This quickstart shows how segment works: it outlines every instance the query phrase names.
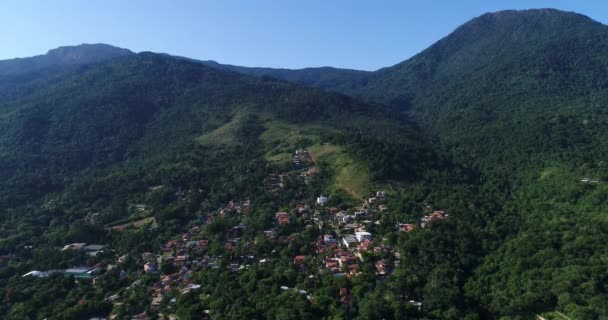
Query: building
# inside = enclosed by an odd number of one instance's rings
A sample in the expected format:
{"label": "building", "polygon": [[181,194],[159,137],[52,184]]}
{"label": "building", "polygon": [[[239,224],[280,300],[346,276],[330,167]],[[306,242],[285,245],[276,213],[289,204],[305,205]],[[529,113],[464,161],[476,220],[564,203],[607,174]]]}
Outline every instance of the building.
{"label": "building", "polygon": [[26,277],[31,276],[41,278],[45,278],[55,273],[60,273],[64,271],[62,270],[55,270],[43,271],[33,270],[23,275],[22,277]]}
{"label": "building", "polygon": [[384,191],[378,191],[377,190],[376,195],[377,200],[382,200],[386,199],[386,192]]}
{"label": "building", "polygon": [[154,263],[148,262],[144,264],[144,271],[151,274],[158,273],[158,266]]}
{"label": "building", "polygon": [[335,244],[336,242],[336,241],[333,237],[332,235],[327,234],[323,236],[323,240],[325,244]]}
{"label": "building", "polygon": [[71,244],[66,245],[60,250],[63,251],[82,251],[86,245],[86,243],[73,243]]}
{"label": "building", "polygon": [[100,245],[92,244],[90,245],[84,246],[84,248],[83,249],[86,254],[92,256],[96,256],[98,253],[103,252],[104,245]]}
{"label": "building", "polygon": [[287,212],[277,212],[275,215],[276,220],[277,218],[277,223],[280,225],[286,225],[290,224],[290,220],[289,216]]}
{"label": "building", "polygon": [[401,231],[407,233],[413,231],[414,227],[414,224],[399,224],[398,226]]}
{"label": "building", "polygon": [[325,206],[329,200],[329,198],[322,195],[318,197],[316,201],[317,205],[321,206]]}
{"label": "building", "polygon": [[68,277],[72,276],[78,279],[90,279],[98,275],[101,271],[102,270],[94,267],[74,267],[76,268],[71,268],[64,271],[64,277]]}
{"label": "building", "polygon": [[425,216],[421,219],[421,226],[424,227],[428,224],[434,221],[444,219],[448,217],[449,215],[447,211],[448,210],[437,210],[432,213],[432,214]]}
{"label": "building", "polygon": [[364,231],[357,231],[359,232],[355,232],[355,236],[358,242],[362,242],[365,240],[372,240],[372,234],[368,232]]}
{"label": "building", "polygon": [[343,244],[347,247],[357,246],[355,245],[357,245],[359,241],[357,240],[356,236],[352,235],[348,235],[342,238],[342,240]]}

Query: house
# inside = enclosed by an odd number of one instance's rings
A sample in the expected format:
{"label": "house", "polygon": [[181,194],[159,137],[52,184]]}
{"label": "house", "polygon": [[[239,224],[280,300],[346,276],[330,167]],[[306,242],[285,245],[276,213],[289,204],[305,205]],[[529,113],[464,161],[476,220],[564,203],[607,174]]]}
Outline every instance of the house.
{"label": "house", "polygon": [[447,210],[437,210],[432,213],[432,214],[425,216],[421,219],[421,226],[424,227],[428,224],[434,221],[443,219],[448,217],[448,213]]}
{"label": "house", "polygon": [[327,234],[323,236],[323,242],[326,244],[335,244],[336,242],[336,241],[332,235],[328,234]]}
{"label": "house", "polygon": [[187,259],[187,256],[183,255],[179,255],[178,257],[177,255],[173,261],[173,263],[177,266],[182,266],[186,263]]}
{"label": "house", "polygon": [[341,227],[342,230],[347,231],[351,231],[356,229],[360,227],[360,225],[355,223],[350,223]]}
{"label": "house", "polygon": [[378,208],[380,212],[383,212],[388,210],[388,207],[385,205],[380,205]]}
{"label": "house", "polygon": [[98,245],[92,244],[90,245],[84,246],[84,248],[83,249],[86,254],[90,256],[95,256],[99,253],[103,251],[104,245]]}
{"label": "house", "polygon": [[377,200],[382,200],[386,199],[386,192],[384,191],[378,191],[377,190],[376,195]]}
{"label": "house", "polygon": [[348,235],[342,238],[342,240],[343,244],[347,247],[355,246],[357,245],[359,241],[357,239],[355,235]]}
{"label": "house", "polygon": [[358,246],[359,251],[366,251],[370,249],[368,248],[372,245],[372,241],[368,239],[363,240],[365,241],[360,242],[362,243]]}
{"label": "house", "polygon": [[65,271],[61,270],[54,270],[42,271],[34,270],[22,275],[22,277],[26,277],[31,276],[41,278],[45,278],[55,273],[60,273]]}
{"label": "house", "polygon": [[265,236],[270,239],[275,239],[277,235],[277,232],[274,230],[268,230],[264,231]]}
{"label": "house", "polygon": [[321,206],[325,206],[329,200],[330,199],[326,197],[322,195],[318,197],[316,201],[317,205]]}
{"label": "house", "polygon": [[359,218],[367,216],[369,212],[368,210],[361,210],[354,212],[354,216],[355,218]]}
{"label": "house", "polygon": [[365,240],[372,240],[372,234],[368,232],[364,231],[357,231],[359,232],[355,232],[355,236],[358,242],[362,242]]}
{"label": "house", "polygon": [[86,243],[73,243],[71,244],[66,245],[60,250],[63,251],[82,251],[86,245]]}
{"label": "house", "polygon": [[380,260],[376,261],[375,266],[377,276],[378,275],[384,275],[388,273],[389,271],[389,267],[385,260],[381,259],[383,260]]}
{"label": "house", "polygon": [[101,271],[102,270],[94,267],[74,267],[76,268],[71,268],[64,271],[64,277],[68,277],[72,276],[79,279],[90,279],[94,277],[100,273]]}
{"label": "house", "polygon": [[280,225],[286,225],[290,224],[290,220],[289,216],[287,212],[277,212],[275,215],[276,220],[277,218],[277,223]]}
{"label": "house", "polygon": [[403,232],[408,233],[414,230],[414,224],[398,224],[398,228]]}
{"label": "house", "polygon": [[148,206],[144,204],[137,204],[133,206],[136,211],[139,212],[143,212],[147,210]]}
{"label": "house", "polygon": [[295,256],[294,261],[293,260],[294,264],[295,264],[299,265],[304,263],[305,261],[305,256],[303,255],[297,255],[299,256]]}
{"label": "house", "polygon": [[331,272],[335,273],[340,271],[338,259],[336,258],[330,258],[326,260],[325,264],[326,268],[330,270]]}
{"label": "house", "polygon": [[158,266],[154,263],[148,262],[144,264],[144,272],[146,273],[153,274],[158,273]]}
{"label": "house", "polygon": [[300,215],[302,215],[309,212],[310,211],[310,207],[307,205],[302,204],[298,204],[296,207],[297,213]]}
{"label": "house", "polygon": [[354,222],[354,217],[350,215],[346,215],[342,217],[341,222],[346,223],[346,224]]}

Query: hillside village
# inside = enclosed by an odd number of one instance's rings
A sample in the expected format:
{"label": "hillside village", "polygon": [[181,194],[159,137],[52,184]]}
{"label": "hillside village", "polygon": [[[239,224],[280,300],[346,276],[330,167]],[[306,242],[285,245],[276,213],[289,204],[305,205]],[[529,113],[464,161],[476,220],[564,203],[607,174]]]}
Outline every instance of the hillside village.
{"label": "hillside village", "polygon": [[[390,196],[387,192],[379,190],[353,207],[332,207],[332,195],[319,195],[312,201],[307,201],[306,186],[316,173],[312,159],[306,149],[297,149],[293,155],[294,171],[278,174],[271,174],[265,182],[267,192],[274,197],[280,196],[287,180],[296,181],[297,197],[295,205],[288,210],[276,212],[269,227],[255,232],[259,235],[254,240],[242,238],[248,227],[245,218],[256,210],[249,199],[233,200],[215,210],[200,214],[198,219],[190,223],[182,234],[166,241],[156,252],[144,252],[133,257],[130,253],[117,252],[105,245],[78,243],[67,244],[59,251],[87,255],[91,258],[114,256],[115,260],[108,263],[103,259],[91,266],[77,266],[64,270],[32,270],[22,277],[46,277],[59,273],[78,282],[86,281],[94,284],[108,277],[117,277],[125,285],[118,290],[105,293],[106,299],[117,307],[121,306],[123,297],[130,288],[145,286],[149,296],[149,308],[162,317],[176,319],[171,314],[177,296],[204,292],[212,283],[197,282],[197,273],[207,270],[228,270],[235,273],[252,268],[271,269],[279,265],[289,264],[291,269],[306,279],[303,285],[293,287],[286,283],[280,285],[280,290],[295,290],[313,304],[315,298],[314,283],[327,274],[350,279],[366,275],[380,281],[390,275],[400,263],[400,254],[384,235],[373,231],[380,223],[381,215],[391,215],[391,208],[386,204]],[[428,211],[417,221],[407,221],[395,224],[392,228],[395,232],[406,234],[419,229],[430,228],[434,222],[450,217],[447,210],[432,210],[431,206],[427,206]],[[278,254],[277,249],[296,242],[304,230],[318,235],[315,241],[301,244],[297,251],[301,253],[285,257]],[[121,232],[130,228],[159,228],[149,219],[141,219],[132,222],[108,227],[109,232]],[[219,236],[212,236],[205,230],[216,221],[226,219],[237,221],[236,225],[221,230]],[[350,300],[349,288],[343,287],[336,298],[346,306]],[[150,208],[145,204],[136,204],[132,207],[136,213],[146,213]],[[266,254],[256,254],[254,249],[262,244],[271,250]],[[128,270],[125,264],[130,260],[139,265],[139,270]],[[422,308],[422,303],[410,299],[411,306]],[[141,278],[147,276],[157,280],[144,284]],[[134,319],[149,319],[145,313],[134,317]],[[186,192],[178,191],[176,196],[185,196]]]}

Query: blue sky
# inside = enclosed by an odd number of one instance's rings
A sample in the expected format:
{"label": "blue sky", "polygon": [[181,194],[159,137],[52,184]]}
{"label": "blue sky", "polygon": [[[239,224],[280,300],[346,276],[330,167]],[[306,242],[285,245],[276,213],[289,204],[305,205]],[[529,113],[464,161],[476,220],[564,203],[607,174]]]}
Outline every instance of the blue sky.
{"label": "blue sky", "polygon": [[0,59],[29,56],[45,53],[49,49],[64,45],[87,43],[106,43],[139,51],[163,52],[195,58],[247,66],[260,66],[294,68],[321,66],[328,66],[373,70],[400,62],[424,49],[470,19],[486,12],[509,9],[544,8],[549,7],[581,13],[603,23],[608,23],[608,1],[540,1],[458,0],[432,1],[294,0],[240,0],[196,1],[176,0],[172,1],[100,0],[56,0],[50,1],[6,0],[0,3],[0,38],[2,42]]}

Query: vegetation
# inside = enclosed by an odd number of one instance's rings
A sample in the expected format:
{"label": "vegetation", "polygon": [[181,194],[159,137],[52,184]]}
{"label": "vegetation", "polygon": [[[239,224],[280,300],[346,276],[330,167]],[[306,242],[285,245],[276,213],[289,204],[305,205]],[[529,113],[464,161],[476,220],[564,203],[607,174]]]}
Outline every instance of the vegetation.
{"label": "vegetation", "polygon": [[[71,319],[115,314],[124,319],[143,313],[154,319],[160,311],[187,319],[211,318],[342,319],[527,319],[540,315],[546,318],[596,319],[608,316],[606,272],[608,221],[605,216],[608,170],[605,162],[607,130],[606,26],[579,15],[552,10],[504,11],[475,18],[411,59],[372,73],[327,68],[298,70],[251,69],[147,53],[97,57],[86,63],[54,63],[18,73],[3,61],[0,78],[0,295],[4,297],[0,317],[8,319],[46,318]],[[296,209],[309,204],[324,218],[341,211],[351,214],[378,189],[387,191],[386,209],[374,207],[366,225],[379,249],[364,253],[357,263],[359,274],[348,278],[322,271],[327,253],[318,253],[315,246],[328,229],[299,214]],[[157,274],[142,272],[142,253],[164,251],[169,240],[180,239],[193,229],[209,243],[198,253],[207,266],[182,270],[174,264],[164,263]],[[20,277],[31,270],[50,270],[99,263],[113,265],[96,285],[57,275],[44,278]],[[188,294],[169,287],[153,310],[150,290],[166,276],[183,273],[202,287]],[[58,249],[70,242],[103,243],[113,249],[94,257]],[[441,208],[449,209],[449,217],[420,228],[421,217]],[[385,261],[395,267],[386,276],[374,273],[378,261]],[[250,200],[250,211],[237,214],[225,208]],[[313,207],[319,195],[329,195],[327,207]],[[406,233],[396,228],[403,222],[417,225]],[[285,212],[289,223],[277,224],[277,212]],[[298,149],[305,149],[310,158],[294,160]],[[178,250],[169,251],[162,258],[176,257]],[[269,229],[276,233],[276,239],[262,232]],[[121,297],[113,303],[107,293]],[[305,256],[301,265],[293,259]]]}

